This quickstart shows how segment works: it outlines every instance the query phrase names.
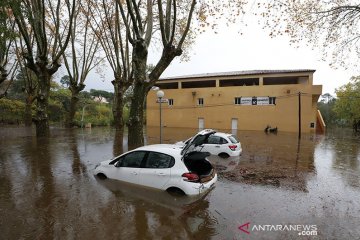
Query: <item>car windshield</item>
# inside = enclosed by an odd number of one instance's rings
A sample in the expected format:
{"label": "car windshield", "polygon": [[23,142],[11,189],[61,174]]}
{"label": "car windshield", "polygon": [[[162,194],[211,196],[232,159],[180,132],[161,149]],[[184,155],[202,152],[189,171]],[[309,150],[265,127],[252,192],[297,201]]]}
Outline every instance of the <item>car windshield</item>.
{"label": "car windshield", "polygon": [[235,137],[237,136],[232,135],[228,137],[232,143],[237,143],[240,141]]}

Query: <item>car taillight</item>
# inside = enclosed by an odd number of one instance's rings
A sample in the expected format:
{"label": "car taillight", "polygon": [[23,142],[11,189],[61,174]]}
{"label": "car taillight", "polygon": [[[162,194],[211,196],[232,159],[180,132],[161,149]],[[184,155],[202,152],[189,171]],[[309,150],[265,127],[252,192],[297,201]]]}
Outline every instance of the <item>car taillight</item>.
{"label": "car taillight", "polygon": [[229,148],[233,151],[235,151],[237,147],[237,145],[229,145]]}
{"label": "car taillight", "polygon": [[199,180],[199,176],[195,173],[185,173],[181,175],[183,176],[181,177],[186,178],[183,180],[191,182],[195,182]]}

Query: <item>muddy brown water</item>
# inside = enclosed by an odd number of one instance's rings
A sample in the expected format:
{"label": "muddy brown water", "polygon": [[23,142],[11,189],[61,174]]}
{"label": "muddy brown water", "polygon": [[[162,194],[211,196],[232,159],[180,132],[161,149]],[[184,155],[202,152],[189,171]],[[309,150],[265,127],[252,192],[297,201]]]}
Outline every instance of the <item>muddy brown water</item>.
{"label": "muddy brown water", "polygon": [[[360,137],[345,129],[328,131],[326,135],[303,135],[299,142],[296,134],[284,133],[280,132],[276,135],[262,132],[240,131],[236,132],[242,144],[243,156],[224,159],[211,155],[210,160],[218,170],[219,180],[214,189],[206,195],[198,197],[185,197],[169,195],[165,192],[142,188],[110,180],[101,180],[94,177],[92,171],[98,162],[109,159],[127,150],[126,137],[117,135],[113,130],[105,128],[79,129],[70,131],[61,129],[51,129],[51,137],[46,139],[35,139],[33,129],[2,127],[0,131],[0,239],[360,239]],[[196,129],[176,129],[164,128],[164,143],[171,143],[188,138],[195,133]],[[150,144],[159,142],[159,128],[148,128],[145,143]],[[316,227],[316,232],[301,232],[304,226]],[[294,227],[289,230],[283,227]]]}

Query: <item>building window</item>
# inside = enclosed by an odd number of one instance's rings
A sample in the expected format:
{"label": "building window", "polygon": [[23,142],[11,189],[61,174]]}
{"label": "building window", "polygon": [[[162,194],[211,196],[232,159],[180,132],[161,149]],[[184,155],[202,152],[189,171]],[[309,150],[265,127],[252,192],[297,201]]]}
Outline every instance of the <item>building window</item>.
{"label": "building window", "polygon": [[276,97],[269,97],[269,104],[272,105],[276,105]]}
{"label": "building window", "polygon": [[240,105],[241,103],[241,97],[235,97],[235,105]]}
{"label": "building window", "polygon": [[168,105],[170,106],[174,105],[174,100],[172,99],[168,99]]}
{"label": "building window", "polygon": [[298,84],[299,82],[299,77],[264,77],[263,80],[263,85],[283,85],[294,84]]}
{"label": "building window", "polygon": [[202,98],[198,98],[198,105],[202,106],[204,103],[204,99]]}
{"label": "building window", "polygon": [[216,81],[214,80],[209,80],[207,81],[185,81],[181,83],[183,89],[184,88],[203,88],[216,87]]}
{"label": "building window", "polygon": [[219,86],[221,87],[225,87],[242,86],[258,86],[259,84],[259,78],[247,78],[245,79],[228,79],[220,80],[219,82]]}
{"label": "building window", "polygon": [[170,83],[156,83],[156,86],[160,88],[161,89],[178,89],[178,82],[172,82]]}

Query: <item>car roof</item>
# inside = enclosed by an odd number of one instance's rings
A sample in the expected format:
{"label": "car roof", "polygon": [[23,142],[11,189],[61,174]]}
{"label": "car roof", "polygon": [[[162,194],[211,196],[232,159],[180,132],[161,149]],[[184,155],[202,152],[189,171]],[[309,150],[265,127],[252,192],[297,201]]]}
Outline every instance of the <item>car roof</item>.
{"label": "car roof", "polygon": [[136,151],[151,151],[163,153],[170,155],[179,155],[182,149],[179,145],[169,144],[154,144],[152,145],[147,145],[133,150]]}
{"label": "car roof", "polygon": [[224,137],[228,137],[232,135],[232,134],[220,132],[216,132],[215,134],[214,132],[214,136]]}

